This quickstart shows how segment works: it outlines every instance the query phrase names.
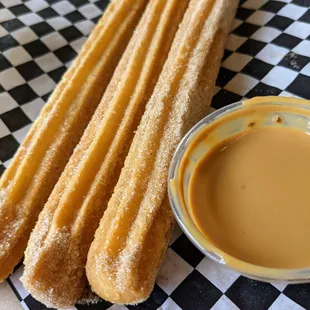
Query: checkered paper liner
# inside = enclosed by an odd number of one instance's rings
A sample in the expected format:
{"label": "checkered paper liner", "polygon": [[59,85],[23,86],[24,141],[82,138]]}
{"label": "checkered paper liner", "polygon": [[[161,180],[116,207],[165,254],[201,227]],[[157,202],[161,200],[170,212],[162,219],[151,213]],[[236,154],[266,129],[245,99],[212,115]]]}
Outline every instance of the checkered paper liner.
{"label": "checkered paper liner", "polygon": [[[77,54],[108,2],[104,0],[0,0],[0,174],[8,166],[13,155],[61,77]],[[284,0],[278,1],[256,0],[241,1],[227,44],[216,86],[212,105],[215,109],[244,98],[250,98],[254,96],[275,95],[299,97],[310,99],[310,0]],[[173,236],[153,292],[147,301],[137,306],[121,306],[102,301],[95,305],[77,305],[71,309],[172,309],[260,309],[310,309],[310,284],[294,285],[263,283],[245,278],[235,272],[224,268],[204,257],[177,228]],[[23,270],[21,263],[7,281],[24,308],[32,310],[46,309],[46,307],[34,299],[23,287],[19,279]]]}

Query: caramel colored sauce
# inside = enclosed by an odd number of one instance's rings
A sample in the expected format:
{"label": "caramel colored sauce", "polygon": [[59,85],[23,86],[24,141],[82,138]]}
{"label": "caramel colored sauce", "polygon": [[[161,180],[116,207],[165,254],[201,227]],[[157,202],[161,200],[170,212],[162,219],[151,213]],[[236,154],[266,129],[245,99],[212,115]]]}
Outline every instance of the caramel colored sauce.
{"label": "caramel colored sauce", "polygon": [[195,167],[189,183],[189,210],[194,221],[201,232],[216,246],[232,256],[253,264],[266,267],[289,269],[296,268],[310,267],[310,135],[300,130],[281,127],[268,127],[256,128],[250,125],[247,130],[226,140],[216,143],[211,149],[198,163]]}

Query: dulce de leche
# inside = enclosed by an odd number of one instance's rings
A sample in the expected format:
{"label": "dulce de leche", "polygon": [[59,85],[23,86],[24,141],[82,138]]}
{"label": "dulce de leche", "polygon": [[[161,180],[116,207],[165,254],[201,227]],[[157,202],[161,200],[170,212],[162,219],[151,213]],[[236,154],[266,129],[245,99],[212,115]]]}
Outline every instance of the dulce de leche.
{"label": "dulce de leche", "polygon": [[[310,267],[310,135],[306,131],[281,124],[283,120],[280,116],[273,116],[274,123],[267,126],[259,126],[262,115],[255,109],[245,109],[242,113],[248,113],[250,121],[245,129],[229,136],[225,139],[214,139],[212,146],[195,164],[188,184],[188,211],[199,230],[211,243],[224,252],[245,262],[260,266],[273,268],[290,269]],[[206,140],[210,141],[211,134],[206,127],[193,142],[203,144]],[[226,119],[221,119],[222,124]]]}

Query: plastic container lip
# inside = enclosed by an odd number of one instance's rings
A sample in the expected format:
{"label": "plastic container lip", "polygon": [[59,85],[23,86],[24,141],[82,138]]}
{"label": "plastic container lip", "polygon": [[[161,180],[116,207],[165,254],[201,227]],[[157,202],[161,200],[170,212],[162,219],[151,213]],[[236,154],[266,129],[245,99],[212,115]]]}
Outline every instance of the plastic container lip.
{"label": "plastic container lip", "polygon": [[[168,193],[171,206],[176,219],[182,230],[191,241],[201,252],[214,261],[228,268],[236,271],[250,278],[262,281],[269,282],[305,283],[310,282],[310,268],[296,269],[281,269],[264,267],[245,262],[226,253],[209,242],[207,238],[200,232],[186,210],[186,208],[183,204],[180,193],[175,185],[174,181],[178,179],[178,170],[184,154],[187,148],[193,139],[200,131],[213,122],[236,111],[240,110],[246,107],[247,102],[253,101],[253,99],[236,102],[215,111],[208,115],[195,125],[185,136],[179,144],[175,152],[170,165],[168,177]],[[278,97],[256,97],[254,105],[264,105],[279,106],[296,107],[310,111],[310,101],[306,101],[301,99]]]}

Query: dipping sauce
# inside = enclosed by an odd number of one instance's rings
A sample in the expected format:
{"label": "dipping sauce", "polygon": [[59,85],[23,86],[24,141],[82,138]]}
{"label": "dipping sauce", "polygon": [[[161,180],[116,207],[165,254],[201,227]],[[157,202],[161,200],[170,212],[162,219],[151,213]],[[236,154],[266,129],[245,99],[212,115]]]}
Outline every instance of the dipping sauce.
{"label": "dipping sauce", "polygon": [[[215,144],[210,150],[196,165],[189,182],[189,212],[201,232],[216,246],[225,252],[244,261],[260,266],[284,269],[310,267],[310,135],[300,130],[282,127],[263,127],[257,129],[251,128],[228,139]],[[203,143],[203,134],[200,138],[200,143]]]}

